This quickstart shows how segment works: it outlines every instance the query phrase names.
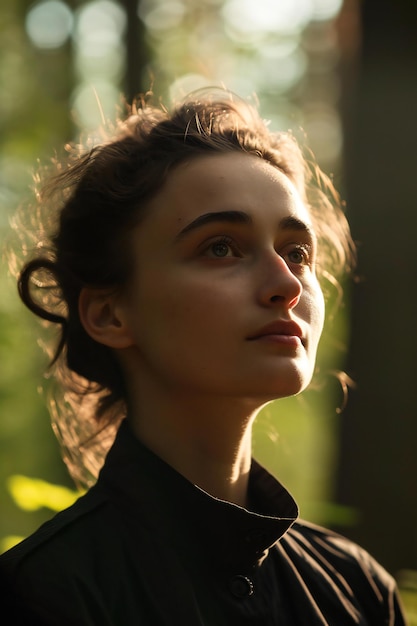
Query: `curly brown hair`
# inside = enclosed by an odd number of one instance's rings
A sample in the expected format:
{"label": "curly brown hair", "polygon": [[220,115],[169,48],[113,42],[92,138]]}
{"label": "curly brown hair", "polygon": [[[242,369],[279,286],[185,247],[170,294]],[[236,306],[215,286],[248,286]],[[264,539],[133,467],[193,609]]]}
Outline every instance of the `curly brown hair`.
{"label": "curly brown hair", "polygon": [[162,187],[167,177],[177,165],[208,153],[245,152],[265,160],[283,172],[293,182],[309,209],[318,238],[318,277],[334,281],[353,266],[354,249],[341,202],[331,182],[309,156],[305,155],[292,134],[271,131],[254,106],[225,90],[195,91],[171,110],[149,104],[146,98],[141,98],[130,107],[127,118],[110,127],[100,143],[91,146],[91,138],[82,145],[69,145],[67,159],[53,160],[52,167],[41,168],[36,176],[35,203],[25,210],[26,222],[23,228],[20,217],[15,226],[30,239],[23,248],[29,256],[19,274],[18,286],[21,299],[34,314],[59,327],[59,337],[54,336],[49,345],[51,364],[62,393],[58,401],[54,394],[50,398],[54,429],[64,449],[64,457],[75,480],[82,484],[90,484],[95,478],[103,457],[126,410],[126,392],[122,372],[112,350],[92,339],[84,329],[79,317],[78,304],[81,289],[86,286],[115,288],[127,282],[133,265],[129,237],[132,228],[138,225],[146,213],[149,201]]}

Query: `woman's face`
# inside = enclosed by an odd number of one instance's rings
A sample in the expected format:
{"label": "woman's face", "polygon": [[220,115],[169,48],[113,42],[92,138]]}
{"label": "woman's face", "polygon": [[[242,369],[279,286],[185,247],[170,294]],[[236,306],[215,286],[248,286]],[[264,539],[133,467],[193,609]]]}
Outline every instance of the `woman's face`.
{"label": "woman's face", "polygon": [[293,185],[284,174],[260,158],[242,153],[234,152],[200,157],[173,170],[160,192],[152,200],[145,218],[131,234],[135,266],[122,301],[124,319],[129,329],[131,373],[140,381],[161,392],[246,399],[261,404],[272,399],[297,394],[311,381],[324,316],[323,296],[315,274],[316,242],[309,215]]}

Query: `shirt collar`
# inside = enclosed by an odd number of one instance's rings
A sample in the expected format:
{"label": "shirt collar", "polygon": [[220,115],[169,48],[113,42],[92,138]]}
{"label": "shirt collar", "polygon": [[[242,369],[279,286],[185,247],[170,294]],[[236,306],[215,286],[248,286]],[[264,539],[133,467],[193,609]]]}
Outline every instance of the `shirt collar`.
{"label": "shirt collar", "polygon": [[190,482],[147,448],[133,434],[128,423],[125,419],[120,427],[114,443],[109,452],[98,481],[108,494],[127,515],[140,517],[142,522],[157,533],[164,535],[170,543],[185,551],[199,545],[209,559],[222,569],[241,567],[247,569],[259,565],[268,553],[268,549],[286,533],[298,516],[298,508],[293,498],[283,486],[256,461],[252,461],[249,479],[250,510],[216,498]]}

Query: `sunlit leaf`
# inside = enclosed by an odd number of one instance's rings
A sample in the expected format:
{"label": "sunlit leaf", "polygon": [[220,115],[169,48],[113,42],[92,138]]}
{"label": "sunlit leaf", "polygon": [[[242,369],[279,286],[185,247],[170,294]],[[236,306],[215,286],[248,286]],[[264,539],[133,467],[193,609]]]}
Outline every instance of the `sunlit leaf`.
{"label": "sunlit leaf", "polygon": [[19,543],[24,539],[24,537],[19,535],[9,535],[1,539],[0,544],[0,554],[10,549]]}
{"label": "sunlit leaf", "polygon": [[21,475],[13,475],[7,478],[7,488],[17,506],[26,511],[34,511],[44,507],[48,508],[54,511],[60,511],[69,506],[80,496],[80,492],[68,488],[64,486],[52,484],[41,479],[36,479]]}

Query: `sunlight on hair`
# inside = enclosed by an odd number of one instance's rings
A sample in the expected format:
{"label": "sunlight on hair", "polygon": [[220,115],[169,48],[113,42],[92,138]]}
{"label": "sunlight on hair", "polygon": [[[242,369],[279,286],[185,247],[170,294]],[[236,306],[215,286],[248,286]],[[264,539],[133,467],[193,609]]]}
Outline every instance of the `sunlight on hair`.
{"label": "sunlight on hair", "polygon": [[337,111],[334,107],[320,103],[306,108],[305,113],[304,128],[309,140],[312,149],[318,161],[325,164],[335,162],[342,152],[343,142],[343,136],[341,122]]}
{"label": "sunlight on hair", "polygon": [[92,131],[97,129],[103,125],[103,119],[111,118],[115,119],[115,103],[119,98],[119,92],[115,85],[108,81],[100,80],[90,84],[86,83],[79,85],[72,95],[72,104],[74,112],[75,121],[81,128]]}
{"label": "sunlight on hair", "polygon": [[198,89],[210,86],[211,81],[201,74],[196,74],[186,74],[181,76],[170,85],[169,92],[169,97],[171,102],[175,102],[183,98],[187,94]]}

